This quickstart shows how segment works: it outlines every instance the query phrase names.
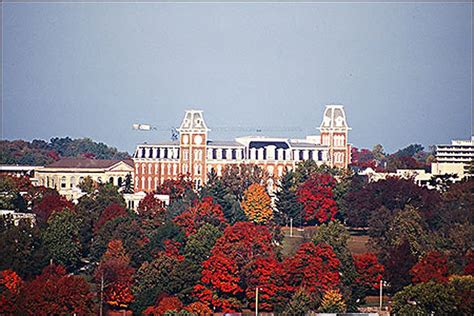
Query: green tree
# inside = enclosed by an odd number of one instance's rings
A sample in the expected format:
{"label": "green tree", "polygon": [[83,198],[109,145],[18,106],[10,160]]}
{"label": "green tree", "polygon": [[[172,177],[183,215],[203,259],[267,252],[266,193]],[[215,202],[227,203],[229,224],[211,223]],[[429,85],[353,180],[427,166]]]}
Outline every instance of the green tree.
{"label": "green tree", "polygon": [[274,218],[275,222],[279,225],[289,225],[290,219],[293,219],[293,222],[297,224],[302,224],[302,207],[294,190],[294,181],[293,172],[287,171],[284,175],[280,180],[277,191],[275,195],[276,199],[275,203],[276,209],[274,213]]}
{"label": "green tree", "polygon": [[187,259],[199,265],[210,257],[211,250],[214,246],[217,239],[222,236],[222,232],[216,227],[210,224],[206,223],[194,234],[189,237],[186,243],[184,250],[184,254]]}
{"label": "green tree", "polygon": [[410,285],[404,288],[393,296],[392,312],[396,315],[411,315],[415,316],[422,315],[455,315],[457,310],[456,307],[456,301],[455,290],[450,286],[446,284],[431,282]]}
{"label": "green tree", "polygon": [[0,247],[1,251],[0,260],[0,270],[11,269],[15,270],[22,278],[28,279],[35,275],[39,274],[48,263],[48,252],[42,241],[40,229],[37,225],[32,225],[31,221],[27,219],[21,219],[17,224],[12,217],[8,216],[0,216]]}
{"label": "green tree", "polygon": [[62,211],[53,213],[48,221],[48,226],[45,231],[43,237],[44,242],[49,252],[51,258],[55,263],[63,265],[67,268],[72,269],[78,266],[81,256],[81,244],[79,239],[80,221],[75,213],[67,209]]}
{"label": "green tree", "polygon": [[133,193],[133,186],[132,181],[133,183],[132,176],[130,173],[127,173],[127,174],[124,181],[122,185],[123,193]]}
{"label": "green tree", "polygon": [[310,297],[302,290],[297,290],[299,291],[295,292],[288,304],[286,306],[281,314],[285,316],[304,316],[310,311],[312,304]]}

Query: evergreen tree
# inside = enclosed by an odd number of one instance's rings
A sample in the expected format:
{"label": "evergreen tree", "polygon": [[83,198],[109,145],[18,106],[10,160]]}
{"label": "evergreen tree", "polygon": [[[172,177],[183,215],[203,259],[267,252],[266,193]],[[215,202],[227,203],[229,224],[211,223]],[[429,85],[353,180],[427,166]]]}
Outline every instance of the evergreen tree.
{"label": "evergreen tree", "polygon": [[274,218],[275,222],[279,225],[288,225],[291,217],[295,223],[301,223],[302,209],[302,204],[298,201],[296,193],[293,191],[294,181],[293,172],[289,171],[281,178],[276,195],[276,210],[274,214]]}
{"label": "evergreen tree", "polygon": [[127,174],[124,181],[122,185],[123,191],[123,193],[133,193],[133,190],[132,177],[130,173],[127,173]]}

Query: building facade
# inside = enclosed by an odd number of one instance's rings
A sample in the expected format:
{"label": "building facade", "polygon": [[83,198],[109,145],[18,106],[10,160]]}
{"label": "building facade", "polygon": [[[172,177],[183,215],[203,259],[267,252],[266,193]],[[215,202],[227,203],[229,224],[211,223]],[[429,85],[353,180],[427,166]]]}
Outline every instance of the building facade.
{"label": "building facade", "polygon": [[209,139],[210,130],[206,125],[202,110],[187,110],[178,131],[179,135],[179,140],[172,142],[165,142],[154,144],[142,144],[138,145],[133,156],[135,171],[134,183],[136,192],[144,191],[148,192],[153,191],[164,181],[168,179],[176,179],[181,175],[187,175],[193,182],[196,188],[206,183],[208,173],[214,170],[219,176],[227,165],[255,164],[267,171],[270,177],[268,187],[273,187],[276,182],[283,175],[285,168],[292,169],[300,162],[306,160],[313,160],[320,165],[325,164],[335,167],[346,168],[350,162],[350,144],[348,144],[348,133],[350,129],[347,123],[343,105],[327,105],[325,109],[322,122],[319,128],[321,134],[309,136],[303,139],[293,139],[273,137],[255,136],[239,137],[232,141],[214,141]]}
{"label": "building facade", "polygon": [[470,140],[454,140],[449,144],[436,145],[436,152],[435,161],[432,165],[432,172],[440,174],[451,173],[457,173],[461,178],[465,176],[473,176],[469,170],[472,163],[474,163],[474,137],[473,135]]}
{"label": "building facade", "polygon": [[87,159],[65,158],[44,167],[36,169],[36,176],[38,180],[38,184],[47,187],[57,189],[60,194],[71,200],[77,199],[81,192],[78,186],[85,177],[90,177],[95,181],[99,183],[104,183],[109,182],[120,187],[124,183],[127,173],[131,175],[133,180],[133,175],[134,169],[132,160],[103,160]]}

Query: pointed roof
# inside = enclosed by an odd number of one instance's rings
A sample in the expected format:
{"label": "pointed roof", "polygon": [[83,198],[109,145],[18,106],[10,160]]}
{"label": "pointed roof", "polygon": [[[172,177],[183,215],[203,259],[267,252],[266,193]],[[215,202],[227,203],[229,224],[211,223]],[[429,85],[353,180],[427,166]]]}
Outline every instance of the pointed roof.
{"label": "pointed roof", "polygon": [[203,117],[203,111],[201,110],[186,110],[186,112],[182,122],[178,130],[180,132],[207,132],[211,129],[208,129]]}

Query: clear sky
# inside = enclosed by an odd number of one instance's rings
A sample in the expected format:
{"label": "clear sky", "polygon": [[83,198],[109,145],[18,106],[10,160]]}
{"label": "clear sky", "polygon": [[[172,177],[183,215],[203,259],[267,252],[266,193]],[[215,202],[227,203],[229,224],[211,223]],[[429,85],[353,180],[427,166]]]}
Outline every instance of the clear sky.
{"label": "clear sky", "polygon": [[[472,4],[335,3],[292,4],[286,3],[203,3],[199,4],[155,3],[4,3],[3,9],[3,137],[7,139],[48,139],[55,136],[88,137],[131,152],[138,142],[168,140],[170,132],[132,132],[131,123],[150,123],[164,128],[179,125],[186,108],[203,109],[208,126],[228,127],[230,131],[219,129],[210,134],[211,139],[222,140],[254,133],[236,130],[237,126],[273,128],[267,135],[296,137],[317,134],[325,103],[344,103],[351,128],[350,142],[359,147],[370,147],[381,142],[389,152],[414,142],[426,145],[470,138],[472,127]],[[290,129],[299,126],[301,131]]]}

